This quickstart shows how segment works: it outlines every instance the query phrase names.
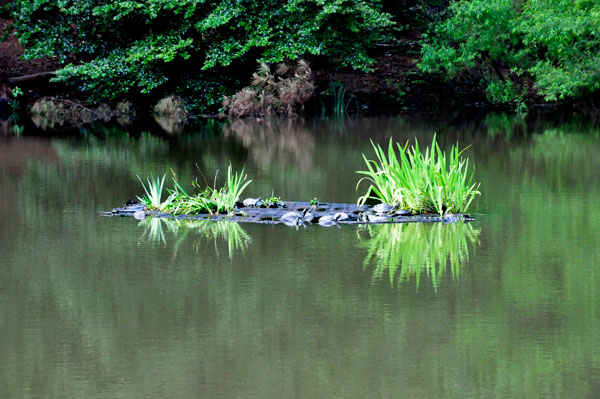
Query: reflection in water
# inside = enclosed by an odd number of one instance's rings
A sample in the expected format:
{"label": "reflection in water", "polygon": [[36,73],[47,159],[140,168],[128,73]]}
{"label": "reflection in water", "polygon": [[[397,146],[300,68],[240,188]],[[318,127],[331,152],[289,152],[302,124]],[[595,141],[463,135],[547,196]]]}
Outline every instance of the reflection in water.
{"label": "reflection in water", "polygon": [[170,134],[180,134],[184,129],[187,121],[188,120],[173,116],[158,115],[154,115],[154,119],[160,126],[164,131]]}
{"label": "reflection in water", "polygon": [[373,279],[382,279],[387,275],[392,285],[396,279],[399,285],[414,277],[418,289],[422,273],[426,274],[432,281],[433,286],[436,291],[448,265],[453,279],[458,279],[462,265],[468,261],[469,255],[469,246],[479,243],[480,230],[474,229],[471,223],[433,224],[412,223],[408,224],[387,224],[376,226],[367,225],[365,228],[371,238],[361,241],[360,246],[368,250],[364,262],[364,267],[374,262]]}
{"label": "reflection in water", "polygon": [[[600,126],[581,123],[526,123],[490,117],[440,129],[434,125],[398,120],[298,121],[299,134],[308,134],[316,145],[307,171],[301,170],[293,152],[280,152],[268,169],[255,158],[254,147],[242,147],[241,135],[225,139],[214,131],[188,126],[183,134],[167,138],[109,127],[91,127],[79,137],[1,137],[0,147],[0,398],[37,398],[294,397],[525,398],[600,398],[600,314],[597,307],[600,294]],[[187,182],[197,175],[197,163],[208,177],[231,163],[240,170],[245,164],[254,181],[251,196],[274,192],[284,198],[350,201],[355,197],[356,169],[370,148],[369,138],[384,145],[391,135],[396,140],[430,141],[435,130],[441,143],[467,145],[485,194],[473,205],[486,216],[469,225],[383,225],[359,229],[362,240],[358,248],[355,228],[291,230],[282,226],[242,225],[251,238],[234,223],[195,222],[159,221],[139,227],[132,219],[100,217],[98,211],[111,209],[140,193],[137,176],[175,171]],[[392,290],[388,286],[412,279],[420,284],[417,292],[412,281]],[[371,278],[385,281],[368,286]]]}
{"label": "reflection in water", "polygon": [[273,163],[288,165],[297,165],[300,170],[307,170],[312,166],[315,149],[315,139],[304,126],[302,121],[271,119],[258,122],[251,120],[237,120],[228,125],[224,125],[223,130],[225,136],[232,136],[239,140],[245,148],[247,148],[253,161],[264,169],[270,168]]}
{"label": "reflection in water", "polygon": [[[221,221],[197,220],[189,220],[147,217],[139,222],[139,226],[143,226],[144,228],[142,239],[159,244],[167,244],[165,231],[169,233],[177,239],[174,248],[174,257],[182,242],[184,241],[190,231],[200,235],[202,241],[213,241],[216,254],[219,255],[217,241],[222,240],[228,244],[228,250],[229,258],[232,259],[234,251],[239,251],[244,252],[248,247],[252,239],[237,222]],[[194,246],[198,253],[201,245],[201,241],[195,241]]]}

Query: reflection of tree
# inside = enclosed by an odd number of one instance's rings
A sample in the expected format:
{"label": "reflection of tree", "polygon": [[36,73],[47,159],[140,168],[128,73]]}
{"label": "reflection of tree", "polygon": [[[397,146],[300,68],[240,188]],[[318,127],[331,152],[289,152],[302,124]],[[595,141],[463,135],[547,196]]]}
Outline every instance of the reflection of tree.
{"label": "reflection of tree", "polygon": [[251,120],[237,120],[223,127],[224,135],[236,137],[248,151],[251,157],[259,167],[265,169],[270,167],[273,163],[283,165],[297,165],[302,170],[306,170],[313,166],[313,160],[315,149],[315,140],[312,134],[307,130],[302,121],[271,119],[258,122]]}
{"label": "reflection of tree", "polygon": [[[138,224],[144,227],[144,232],[142,237],[151,242],[166,244],[166,240],[165,229],[178,239],[174,247],[175,253],[190,231],[192,231],[201,236],[205,242],[213,240],[215,250],[218,256],[218,251],[217,240],[224,240],[228,245],[229,258],[231,259],[235,251],[244,251],[249,245],[251,238],[238,223],[226,221],[194,220],[187,220],[163,218],[157,218],[147,217]],[[196,242],[194,247],[198,250],[200,246],[201,242]],[[185,230],[181,231],[182,226]]]}
{"label": "reflection of tree", "polygon": [[413,223],[409,224],[389,224],[365,227],[371,237],[359,244],[368,251],[364,261],[365,266],[374,263],[375,267],[373,273],[374,279],[382,279],[387,272],[391,285],[396,279],[400,285],[414,277],[418,288],[421,276],[424,273],[431,278],[434,289],[437,289],[448,265],[453,279],[458,278],[462,264],[468,261],[469,253],[469,246],[479,242],[478,238],[480,231],[473,228],[472,224],[464,223],[443,224],[439,223],[431,224]]}
{"label": "reflection of tree", "polygon": [[186,124],[186,120],[178,117],[161,115],[155,115],[154,118],[155,120],[160,126],[164,131],[170,134],[178,134],[182,132]]}

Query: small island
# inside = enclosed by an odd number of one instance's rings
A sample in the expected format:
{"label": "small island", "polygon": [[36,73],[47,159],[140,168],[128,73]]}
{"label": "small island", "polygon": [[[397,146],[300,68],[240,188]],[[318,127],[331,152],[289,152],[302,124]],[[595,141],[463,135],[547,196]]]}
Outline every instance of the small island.
{"label": "small island", "polygon": [[[476,195],[480,195],[479,184],[473,182],[473,172],[469,171],[468,159],[462,159],[462,151],[455,144],[447,154],[441,150],[434,135],[431,146],[421,151],[416,140],[414,145],[389,142],[387,153],[378,145],[372,143],[376,156],[376,160],[370,160],[363,154],[367,170],[356,172],[365,176],[357,182],[357,190],[363,181],[370,183],[365,194],[359,198],[356,204],[338,203],[321,203],[316,198],[309,202],[295,201],[289,202],[273,195],[268,198],[247,198],[241,202],[241,195],[251,182],[243,171],[234,173],[229,165],[226,184],[222,188],[210,187],[201,188],[196,180],[192,185],[200,192],[190,195],[173,173],[173,188],[167,189],[168,197],[162,200],[166,175],[161,178],[148,178],[145,184],[140,177],[145,194],[137,198],[139,202],[130,201],[123,207],[118,207],[109,212],[102,212],[107,216],[132,216],[138,219],[154,217],[275,224],[281,223],[292,226],[317,223],[322,226],[331,226],[341,224],[365,224],[423,222],[438,222],[451,223],[474,220],[466,212]],[[374,205],[367,205],[367,201],[380,202]]]}

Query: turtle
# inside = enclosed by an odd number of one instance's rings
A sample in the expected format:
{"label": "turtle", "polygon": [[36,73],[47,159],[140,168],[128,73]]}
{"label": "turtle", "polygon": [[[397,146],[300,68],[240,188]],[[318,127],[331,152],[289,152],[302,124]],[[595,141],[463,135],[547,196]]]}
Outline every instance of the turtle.
{"label": "turtle", "polygon": [[302,213],[295,211],[288,212],[281,216],[280,221],[287,225],[294,226],[303,225],[304,223],[308,223],[313,220],[313,215],[309,212],[307,207]]}
{"label": "turtle", "polygon": [[243,201],[242,203],[244,207],[260,207],[262,204],[262,198],[260,197],[256,198],[248,198],[244,200]]}
{"label": "turtle", "polygon": [[411,216],[412,214],[413,213],[409,210],[403,209],[399,209],[394,212],[395,215],[400,216]]}
{"label": "turtle", "polygon": [[345,220],[349,218],[347,214],[342,212],[338,212],[333,215],[326,215],[320,218],[318,223],[322,226],[328,227],[334,225],[335,225],[341,220]]}
{"label": "turtle", "polygon": [[382,215],[391,212],[397,208],[399,204],[390,205],[386,203],[383,202],[374,206],[373,205],[372,211],[377,215]]}

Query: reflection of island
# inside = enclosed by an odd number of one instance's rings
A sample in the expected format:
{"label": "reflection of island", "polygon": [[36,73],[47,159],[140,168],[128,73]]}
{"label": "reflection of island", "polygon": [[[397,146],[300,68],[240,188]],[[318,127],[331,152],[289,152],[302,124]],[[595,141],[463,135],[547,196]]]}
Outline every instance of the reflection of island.
{"label": "reflection of island", "polygon": [[468,259],[470,246],[477,243],[480,231],[475,229],[468,223],[458,223],[446,224],[438,223],[430,224],[413,223],[409,224],[389,224],[365,227],[371,237],[366,240],[361,241],[359,245],[368,251],[364,261],[365,267],[373,262],[374,266],[373,276],[375,280],[388,277],[392,286],[396,280],[400,285],[414,277],[418,288],[421,277],[424,273],[431,278],[433,287],[436,291],[448,265],[453,279],[458,278],[461,267]]}
{"label": "reflection of island", "polygon": [[287,165],[297,165],[302,170],[307,170],[312,166],[315,148],[315,140],[301,121],[272,119],[259,122],[251,120],[237,120],[223,127],[224,136],[232,136],[239,140],[257,165],[264,169],[270,168],[272,164]]}
{"label": "reflection of island", "polygon": [[[177,238],[175,245],[175,252],[190,232],[193,232],[202,237],[202,241],[207,242],[211,240],[215,243],[215,250],[218,254],[217,240],[224,240],[228,245],[228,251],[230,259],[235,251],[244,251],[249,245],[251,238],[237,222],[221,221],[194,220],[186,220],[148,217],[138,223],[145,228],[142,237],[151,242],[166,244],[166,232]],[[198,249],[200,242],[195,242],[196,249]]]}

